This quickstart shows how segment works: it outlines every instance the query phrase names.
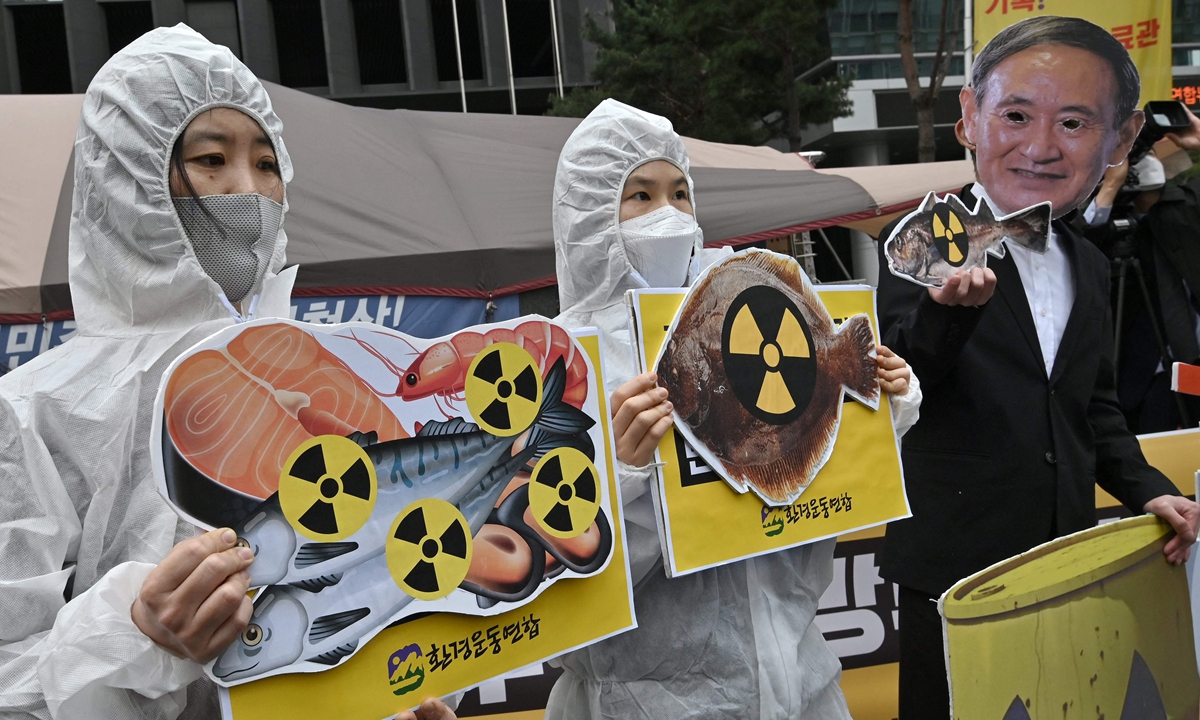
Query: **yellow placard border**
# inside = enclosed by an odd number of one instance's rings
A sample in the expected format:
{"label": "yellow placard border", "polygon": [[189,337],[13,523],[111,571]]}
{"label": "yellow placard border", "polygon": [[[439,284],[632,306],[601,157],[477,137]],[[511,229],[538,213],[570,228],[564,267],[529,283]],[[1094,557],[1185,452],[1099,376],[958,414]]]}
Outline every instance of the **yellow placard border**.
{"label": "yellow placard border", "polygon": [[[707,504],[763,513],[762,521],[716,532],[710,523],[700,523],[691,540],[681,528],[688,525],[676,503],[677,492],[682,489],[675,433],[668,433],[658,447],[655,460],[659,464],[656,481],[651,483],[668,576],[675,577],[825,539],[877,527],[911,515],[904,488],[903,469],[900,461],[899,444],[892,427],[890,403],[882,399],[876,412],[852,400],[843,406],[842,424],[863,422],[867,418],[886,426],[890,438],[885,455],[887,469],[871,468],[876,476],[887,474],[897,480],[894,497],[865,500],[879,503],[872,512],[861,513],[838,518],[836,513],[797,521],[799,509],[820,498],[821,474],[790,508],[763,511],[764,506],[752,493],[738,494],[727,482],[711,483],[725,490],[720,497],[710,496]],[[633,290],[628,298],[638,337],[638,361],[644,370],[652,365],[687,290]],[[877,338],[875,289],[863,284],[819,287],[817,292],[834,317],[867,313]],[[768,518],[782,520],[785,528],[771,538],[764,534]],[[839,455],[837,444],[823,473],[830,477],[829,466],[837,468]],[[795,530],[815,524],[815,529]],[[840,431],[838,443],[846,436]],[[658,308],[647,307],[658,302]]]}
{"label": "yellow placard border", "polygon": [[[612,520],[613,554],[606,568],[595,576],[558,581],[530,602],[501,615],[481,616],[441,613],[428,615],[386,628],[341,665],[322,672],[280,675],[227,689],[218,688],[224,720],[256,720],[286,716],[292,720],[326,720],[330,718],[389,718],[431,696],[447,696],[516,670],[587,645],[636,627],[631,577],[625,543],[620,490],[604,381],[604,371],[599,332],[591,327],[571,332],[585,351],[589,363],[590,391],[596,393],[603,437],[607,471],[609,516]],[[387,667],[388,658],[396,651],[415,643],[425,652],[430,645],[447,646],[467,639],[474,654],[476,633],[481,633],[485,652],[472,658],[458,658],[434,673],[424,666],[424,681],[400,697],[393,692]],[[515,623],[524,629],[522,640],[511,642],[505,637],[500,654],[493,653],[487,630],[497,625],[502,629]],[[537,618],[538,637],[528,637],[529,617]]]}

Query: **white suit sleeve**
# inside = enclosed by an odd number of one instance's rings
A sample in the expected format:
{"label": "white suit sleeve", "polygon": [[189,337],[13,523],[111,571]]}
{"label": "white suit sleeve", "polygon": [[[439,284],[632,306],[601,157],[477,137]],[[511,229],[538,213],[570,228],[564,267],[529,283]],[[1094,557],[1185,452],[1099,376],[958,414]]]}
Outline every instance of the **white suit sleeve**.
{"label": "white suit sleeve", "polygon": [[656,512],[649,484],[655,480],[654,466],[637,467],[618,460],[617,464],[622,496],[623,514],[626,530],[626,542],[633,584],[637,585],[653,570],[662,556],[662,549],[658,531]]}
{"label": "white suit sleeve", "polygon": [[919,411],[923,395],[920,383],[915,372],[912,372],[910,367],[910,379],[908,392],[903,395],[889,395],[889,400],[893,417],[893,421],[897,437],[902,438],[907,432],[919,420]]}
{"label": "white suit sleeve", "polygon": [[81,530],[78,515],[43,444],[33,434],[18,428],[9,405],[3,404],[0,421],[0,476],[7,492],[0,493],[0,618],[0,717],[67,718],[102,717],[176,718],[184,707],[184,687],[200,675],[200,665],[171,656],[138,630],[130,615],[130,608],[153,564],[127,563],[113,568],[99,582],[64,605],[64,589],[71,574],[70,561],[77,553]]}

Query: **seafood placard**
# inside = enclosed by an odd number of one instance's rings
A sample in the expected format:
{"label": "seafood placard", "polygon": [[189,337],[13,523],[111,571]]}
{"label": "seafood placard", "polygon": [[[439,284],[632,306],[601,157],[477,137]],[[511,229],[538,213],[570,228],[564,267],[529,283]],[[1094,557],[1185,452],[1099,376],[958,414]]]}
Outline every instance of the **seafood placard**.
{"label": "seafood placard", "polygon": [[986,267],[988,254],[1004,257],[1003,239],[1007,239],[1035,252],[1044,253],[1048,245],[1052,214],[1052,203],[1046,202],[997,218],[986,201],[979,197],[974,210],[969,210],[957,195],[950,194],[940,199],[931,191],[921,205],[902,219],[894,228],[885,242],[884,249],[890,273],[920,285],[936,288],[960,271]]}
{"label": "seafood placard", "polygon": [[[910,515],[889,402],[881,401],[877,412],[860,402],[845,401],[840,425],[830,457],[804,494],[790,505],[779,507],[766,504],[754,493],[738,493],[717,474],[677,428],[665,436],[656,451],[657,477],[652,483],[667,574],[673,577],[876,526]],[[653,366],[686,293],[682,290],[639,290],[630,294],[629,300],[637,331],[638,360],[643,370]],[[868,286],[847,285],[817,287],[817,295],[838,326],[855,316],[865,314],[875,328],[875,289]]]}
{"label": "seafood placard", "polygon": [[[314,718],[314,679],[334,683],[339,696],[358,691],[357,714],[338,706],[338,717],[386,718],[426,696],[447,694],[633,626],[632,605],[596,333],[573,333],[543,318],[531,316],[428,341],[366,324],[311,325],[275,319],[225,328],[175,359],[160,387],[152,444],[159,490],[180,515],[203,528],[229,525],[256,555],[250,569],[255,608],[251,623],[239,639],[205,668],[210,678],[227,689],[234,708],[241,699],[267,698],[274,717],[283,702],[297,701],[289,715]],[[488,639],[465,673],[448,671],[453,661],[473,655],[457,645],[445,659],[436,641],[448,631]],[[386,637],[386,681],[359,656],[377,657]],[[578,612],[591,610],[595,617],[577,628]],[[391,648],[398,635],[409,641]]]}
{"label": "seafood placard", "polygon": [[659,385],[667,389],[673,405],[675,426],[708,463],[738,492],[751,490],[770,506],[789,506],[803,493],[831,455],[841,418],[843,392],[876,410],[880,393],[876,377],[875,340],[869,319],[864,315],[853,316],[837,327],[794,258],[751,248],[708,267],[689,290],[655,364]]}

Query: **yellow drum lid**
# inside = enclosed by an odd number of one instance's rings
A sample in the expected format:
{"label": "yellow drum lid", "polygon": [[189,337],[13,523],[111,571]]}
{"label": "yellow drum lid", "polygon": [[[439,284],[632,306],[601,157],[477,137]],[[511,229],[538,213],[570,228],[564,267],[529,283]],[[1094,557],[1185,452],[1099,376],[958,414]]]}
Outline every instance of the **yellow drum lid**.
{"label": "yellow drum lid", "polygon": [[944,597],[942,611],[947,620],[980,618],[1030,607],[1085,587],[1118,573],[1161,551],[1173,532],[1169,524],[1151,514],[1099,526],[1058,539],[987,569],[956,584]]}

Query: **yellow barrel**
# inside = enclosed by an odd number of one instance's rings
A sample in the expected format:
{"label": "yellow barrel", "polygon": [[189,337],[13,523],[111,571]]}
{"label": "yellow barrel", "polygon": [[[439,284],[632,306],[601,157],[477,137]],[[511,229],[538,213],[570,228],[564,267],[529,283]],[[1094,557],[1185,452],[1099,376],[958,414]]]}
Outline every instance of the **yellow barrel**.
{"label": "yellow barrel", "polygon": [[954,720],[1088,720],[1197,719],[1200,697],[1186,570],[1169,564],[1160,551],[1172,534],[1170,526],[1152,516],[1143,516],[1100,526],[1055,540],[958,582],[938,603],[944,620]]}

